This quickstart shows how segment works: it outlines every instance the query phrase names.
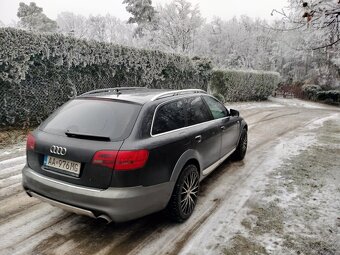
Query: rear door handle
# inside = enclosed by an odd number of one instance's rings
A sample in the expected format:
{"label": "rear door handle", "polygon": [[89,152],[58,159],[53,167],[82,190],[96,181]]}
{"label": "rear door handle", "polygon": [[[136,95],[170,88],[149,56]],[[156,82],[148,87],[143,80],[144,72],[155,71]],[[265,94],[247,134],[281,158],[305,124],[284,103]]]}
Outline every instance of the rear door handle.
{"label": "rear door handle", "polygon": [[199,144],[202,140],[202,137],[203,136],[199,135],[195,137],[195,139]]}
{"label": "rear door handle", "polygon": [[225,126],[224,126],[222,126],[220,127],[223,132],[226,128]]}

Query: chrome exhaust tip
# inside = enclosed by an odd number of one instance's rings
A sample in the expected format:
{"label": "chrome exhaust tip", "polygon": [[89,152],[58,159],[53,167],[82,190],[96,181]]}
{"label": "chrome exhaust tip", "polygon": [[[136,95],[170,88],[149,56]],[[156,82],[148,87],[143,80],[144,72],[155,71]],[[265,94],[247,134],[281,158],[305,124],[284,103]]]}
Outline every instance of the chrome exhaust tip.
{"label": "chrome exhaust tip", "polygon": [[105,220],[107,224],[111,223],[112,221],[112,219],[108,216],[104,214],[101,215],[97,217],[97,219],[101,219]]}

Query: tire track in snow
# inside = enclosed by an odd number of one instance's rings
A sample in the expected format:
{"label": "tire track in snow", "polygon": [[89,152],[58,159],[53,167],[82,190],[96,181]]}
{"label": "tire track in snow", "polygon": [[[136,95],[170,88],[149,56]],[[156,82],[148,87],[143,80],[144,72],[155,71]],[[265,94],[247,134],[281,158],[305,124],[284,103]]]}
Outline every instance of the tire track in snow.
{"label": "tire track in snow", "polygon": [[18,164],[22,164],[26,162],[26,156],[24,155],[25,156],[21,156],[0,161],[0,173],[6,168],[12,167],[18,165]]}
{"label": "tire track in snow", "polygon": [[11,185],[16,184],[20,182],[21,184],[22,177],[21,173],[18,173],[18,174],[10,176],[6,178],[2,179],[0,179],[0,191],[3,188],[5,188]]}
{"label": "tire track in snow", "polygon": [[[115,249],[116,251],[119,250],[119,247],[125,247],[124,249],[120,249],[126,251],[127,251],[126,246],[126,243],[128,243],[130,239],[127,239],[127,242],[125,242],[121,243],[118,247],[114,247],[117,249]],[[210,216],[211,210],[209,209],[206,211],[209,213],[204,214],[208,216],[209,214]],[[204,218],[206,218],[205,216]],[[153,228],[154,230],[154,227]]]}
{"label": "tire track in snow", "polygon": [[14,175],[21,173],[21,171],[25,164],[19,164],[17,165],[3,169],[4,170],[0,170],[0,180],[6,178],[7,178]]}
{"label": "tire track in snow", "polygon": [[15,183],[4,188],[0,189],[0,200],[2,200],[11,196],[18,194],[18,193],[23,191],[22,185],[21,182],[19,183]]}
{"label": "tire track in snow", "polygon": [[37,233],[38,233],[45,228],[50,226],[69,216],[69,214],[60,209],[42,203],[32,207],[24,214],[20,215],[12,220],[4,223],[0,225],[0,235],[2,238],[2,242],[0,242],[0,251],[11,246],[12,245],[8,245],[12,243],[18,244],[24,240]]}
{"label": "tire track in snow", "polygon": [[197,207],[189,222],[189,221],[179,225],[171,226],[173,228],[168,231],[172,234],[170,235],[155,239],[153,244],[149,246],[145,243],[139,244],[130,254],[177,254],[184,247],[186,243],[201,227],[206,221],[208,219],[213,216],[216,211],[221,205],[227,194],[231,193],[244,183],[258,166],[265,160],[256,158],[255,162],[247,163],[250,167],[241,171],[239,163],[231,163],[228,161],[213,172],[202,184],[204,190],[201,194],[198,201]]}
{"label": "tire track in snow", "polygon": [[[227,179],[237,188],[243,175],[241,163],[225,163],[202,183],[202,193],[192,219],[181,225],[173,224],[168,221],[160,214],[151,215],[139,220],[120,225],[101,225],[98,221],[64,213],[56,208],[45,211],[45,217],[39,213],[46,204],[31,205],[27,203],[22,211],[18,210],[18,205],[14,202],[6,208],[7,221],[0,222],[0,231],[13,226],[8,230],[2,233],[19,231],[26,232],[22,235],[11,234],[13,239],[2,240],[6,247],[3,254],[63,254],[68,252],[72,254],[92,254],[96,253],[103,254],[121,254],[132,253],[151,254],[146,251],[153,251],[157,254],[169,252],[176,253],[186,246],[187,242],[206,222],[210,217],[214,217],[215,206],[219,209],[225,198],[225,194],[232,194],[233,190],[229,187],[223,187],[228,184],[222,181]],[[251,127],[250,145],[247,160],[260,160],[262,155],[266,150],[270,150],[270,146],[263,146],[284,134],[294,130],[294,126],[304,126],[310,120],[310,116],[304,117],[305,113],[284,117],[277,117],[268,122]],[[269,108],[267,112],[258,108],[260,114],[253,113],[247,118],[251,121],[273,110]],[[2,201],[6,202],[21,196],[24,200],[24,193],[8,193],[8,197]],[[7,170],[17,163],[18,157],[13,161],[5,161]],[[296,108],[285,109],[279,108],[276,113],[287,112],[298,109]],[[284,127],[281,123],[282,121],[289,122],[289,128]],[[41,226],[36,225],[34,221],[38,221]],[[36,201],[27,196],[27,200]],[[12,210],[15,215],[10,216]],[[243,111],[247,114],[252,111]],[[12,221],[12,225],[7,224]],[[17,209],[13,208],[16,204]],[[37,213],[40,217],[36,218]],[[55,212],[59,210],[59,214]]]}
{"label": "tire track in snow", "polygon": [[0,200],[0,224],[6,221],[8,221],[13,220],[13,219],[21,214],[24,214],[31,207],[37,204],[42,203],[38,200],[29,198],[26,193],[22,192],[12,196],[11,196],[3,200]]}
{"label": "tire track in snow", "polygon": [[[212,176],[214,181],[209,181],[208,186],[208,194],[214,193],[214,190],[210,190],[212,185],[216,187],[216,191],[220,189],[221,185],[225,185],[229,183],[230,187],[213,200],[217,201],[212,209],[210,206],[207,210],[207,216],[213,215],[224,203],[220,201],[224,201],[227,194],[231,194],[245,183],[261,164],[266,160],[265,153],[266,149],[270,148],[275,142],[271,139],[267,139],[255,148],[251,148],[248,154],[251,161],[246,163],[251,166],[244,172],[230,172],[231,168],[238,163],[235,163],[230,166],[222,166],[223,168],[227,168],[228,172],[224,173],[221,169],[216,169]],[[146,242],[139,244],[130,254],[178,254],[185,245],[187,241],[198,231],[208,217],[202,214],[197,221],[194,214],[190,219],[191,223],[193,221],[197,222],[189,227],[182,223],[174,232],[171,239],[169,237],[162,241],[159,240],[163,237],[154,240],[155,244],[153,243],[150,248],[143,250],[143,247],[148,247]],[[248,194],[235,196],[237,197],[238,209],[232,213],[235,213],[241,209],[243,205],[248,199],[251,193]],[[296,125],[287,130],[281,131],[277,137],[281,137],[292,132],[297,129],[304,127],[304,123]],[[251,157],[255,152],[259,153],[263,156],[259,158],[255,157]],[[307,125],[321,119],[319,117],[307,122]],[[234,177],[240,175],[238,179],[234,179]],[[265,144],[269,148],[263,148]],[[217,176],[213,177],[216,171]],[[238,171],[242,170],[237,167]],[[201,196],[199,201],[202,200]]]}

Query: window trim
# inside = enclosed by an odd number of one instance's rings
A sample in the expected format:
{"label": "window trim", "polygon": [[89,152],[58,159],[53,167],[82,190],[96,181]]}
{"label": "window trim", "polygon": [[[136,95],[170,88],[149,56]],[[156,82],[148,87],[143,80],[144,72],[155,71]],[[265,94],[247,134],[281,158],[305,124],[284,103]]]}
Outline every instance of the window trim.
{"label": "window trim", "polygon": [[[186,127],[184,127],[161,133],[156,134],[152,134],[154,123],[155,117],[158,110],[162,105],[178,100],[183,99],[200,96],[203,101],[206,105],[206,103],[202,97],[202,95],[192,95],[194,96],[189,96],[185,97],[177,98],[165,101],[157,105],[157,106],[154,111],[151,125],[150,132],[150,136],[153,137],[157,137],[163,135],[180,131],[193,127],[199,126],[207,123],[220,121],[226,119],[230,117],[229,115],[223,118],[215,119],[214,119],[200,123],[193,125],[188,126],[188,122]],[[210,95],[205,95],[211,97],[215,99],[214,97]],[[220,101],[216,99],[219,102],[223,105]]]}

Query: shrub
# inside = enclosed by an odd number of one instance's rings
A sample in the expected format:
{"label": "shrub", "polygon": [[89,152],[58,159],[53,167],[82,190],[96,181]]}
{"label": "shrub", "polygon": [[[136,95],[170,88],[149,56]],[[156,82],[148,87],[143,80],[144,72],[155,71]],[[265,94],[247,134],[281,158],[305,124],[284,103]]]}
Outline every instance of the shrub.
{"label": "shrub", "polygon": [[321,87],[319,85],[315,85],[307,84],[302,86],[302,91],[303,97],[308,99],[311,100],[317,100],[317,92],[321,91]]}
{"label": "shrub", "polygon": [[0,126],[23,125],[33,125],[39,123],[55,109],[75,95],[97,88],[128,86],[145,86],[151,88],[166,88],[173,89],[196,88],[207,90],[208,83],[211,73],[211,65],[209,61],[202,59],[191,60],[187,57],[155,51],[138,49],[99,42],[81,40],[57,34],[33,34],[29,32],[10,28],[0,28]]}
{"label": "shrub", "polygon": [[322,101],[324,101],[326,103],[340,105],[340,91],[338,90],[330,90],[326,91],[318,91],[316,95],[316,99]]}
{"label": "shrub", "polygon": [[226,101],[232,101],[263,100],[267,99],[268,97],[278,85],[280,77],[279,73],[273,72],[258,71],[224,70],[214,70],[212,74],[212,78],[209,86],[212,93],[217,93],[222,94]]}

